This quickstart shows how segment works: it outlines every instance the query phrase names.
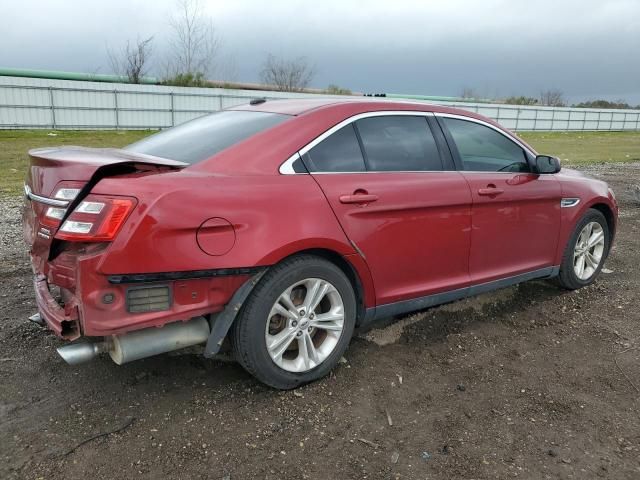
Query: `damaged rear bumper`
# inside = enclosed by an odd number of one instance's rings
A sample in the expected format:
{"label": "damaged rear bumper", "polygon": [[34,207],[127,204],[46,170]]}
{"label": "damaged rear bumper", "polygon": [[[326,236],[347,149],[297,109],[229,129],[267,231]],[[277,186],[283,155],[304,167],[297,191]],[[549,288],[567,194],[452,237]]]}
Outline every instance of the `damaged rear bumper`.
{"label": "damaged rear bumper", "polygon": [[65,303],[63,307],[52,294],[48,286],[47,278],[43,275],[36,275],[34,278],[34,287],[36,298],[36,302],[40,317],[44,322],[46,326],[58,336],[68,340],[74,340],[81,336],[79,321],[79,315],[77,305],[73,301]]}
{"label": "damaged rear bumper", "polygon": [[[193,275],[165,275],[160,278],[151,273],[142,280],[139,275],[118,275],[119,283],[114,283],[114,276],[99,272],[100,255],[65,252],[45,264],[45,273],[35,271],[34,287],[38,311],[46,326],[59,337],[68,340],[75,340],[81,336],[94,337],[106,337],[163,325],[200,316],[205,316],[222,311],[236,292],[252,275],[238,270],[212,273],[208,278],[203,271]],[[160,299],[153,297],[159,292],[165,295]]]}

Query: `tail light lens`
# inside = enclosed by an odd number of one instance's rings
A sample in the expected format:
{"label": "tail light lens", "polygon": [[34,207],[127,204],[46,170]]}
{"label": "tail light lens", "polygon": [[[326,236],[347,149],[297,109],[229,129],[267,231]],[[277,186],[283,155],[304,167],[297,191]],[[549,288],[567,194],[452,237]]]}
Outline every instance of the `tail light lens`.
{"label": "tail light lens", "polygon": [[56,207],[48,207],[45,214],[46,219],[46,223],[53,226],[57,225],[64,216],[66,212],[66,208]]}
{"label": "tail light lens", "polygon": [[78,204],[74,210],[67,218],[54,237],[61,240],[74,241],[93,242],[112,241],[137,203],[135,198],[130,197],[99,195],[90,194]]}
{"label": "tail light lens", "polygon": [[77,196],[81,189],[81,188],[72,187],[68,186],[61,186],[56,192],[54,196],[55,199],[68,200],[73,200]]}
{"label": "tail light lens", "polygon": [[[54,199],[72,201],[79,194],[82,185],[76,182],[61,182],[54,194]],[[48,207],[42,220],[43,224],[53,227],[57,227],[64,216],[66,212],[66,208],[62,207]]]}

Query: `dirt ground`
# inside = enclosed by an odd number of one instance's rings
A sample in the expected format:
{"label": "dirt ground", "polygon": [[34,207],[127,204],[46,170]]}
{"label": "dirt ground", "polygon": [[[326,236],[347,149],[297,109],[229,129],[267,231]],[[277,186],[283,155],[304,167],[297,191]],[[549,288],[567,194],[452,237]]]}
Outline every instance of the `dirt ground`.
{"label": "dirt ground", "polygon": [[165,355],[118,367],[106,358],[79,367],[66,366],[54,350],[62,342],[25,319],[35,312],[30,274],[20,237],[19,199],[1,201],[0,314],[0,478],[94,479],[165,478],[226,479],[450,479],[530,478],[535,479],[639,479],[640,473],[640,203],[632,200],[632,186],[640,184],[640,163],[585,167],[591,174],[606,179],[615,188],[622,207],[619,230],[614,249],[597,284],[571,293],[544,282],[534,282],[416,314],[354,338],[343,362],[330,377],[296,391],[278,392],[260,385],[233,362],[209,361],[198,355]]}

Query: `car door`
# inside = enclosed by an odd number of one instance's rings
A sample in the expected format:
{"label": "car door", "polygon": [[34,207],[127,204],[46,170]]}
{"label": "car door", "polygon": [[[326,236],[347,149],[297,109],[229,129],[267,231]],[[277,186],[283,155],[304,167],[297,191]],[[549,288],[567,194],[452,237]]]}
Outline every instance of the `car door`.
{"label": "car door", "polygon": [[473,199],[471,244],[469,268],[472,283],[477,284],[542,269],[553,265],[560,228],[560,212],[561,190],[559,182],[551,175],[541,175],[533,173],[525,149],[504,133],[489,125],[472,120],[441,115],[437,117],[444,129],[454,157],[470,187]]}
{"label": "car door", "polygon": [[[322,189],[347,236],[366,261],[373,276],[377,304],[382,305],[452,289],[469,286],[468,257],[470,245],[470,190],[461,173],[454,171],[444,171],[440,153],[447,148],[439,148],[425,115],[401,113],[370,114],[356,120],[344,122],[328,132],[322,140],[307,151],[301,151],[305,164]],[[442,145],[447,146],[442,136]]]}

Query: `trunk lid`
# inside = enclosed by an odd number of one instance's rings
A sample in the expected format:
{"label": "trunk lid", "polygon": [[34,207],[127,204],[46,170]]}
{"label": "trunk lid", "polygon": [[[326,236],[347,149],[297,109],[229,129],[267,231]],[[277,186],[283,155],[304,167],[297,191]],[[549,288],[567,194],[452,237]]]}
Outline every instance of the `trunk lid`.
{"label": "trunk lid", "polygon": [[183,168],[188,165],[187,163],[161,158],[120,149],[102,148],[68,147],[33,149],[29,151],[31,162],[27,177],[27,184],[33,193],[45,196],[53,196],[53,190],[60,181],[71,181],[88,182],[98,170],[105,166],[120,165],[126,164],[139,167],[146,165],[153,166],[163,166],[171,168]]}
{"label": "trunk lid", "polygon": [[[23,232],[25,241],[29,245],[35,269],[43,273],[44,262],[49,258],[49,251],[55,234],[63,219],[56,223],[46,216],[49,207],[66,209],[65,218],[81,199],[88,194],[95,184],[102,178],[119,175],[142,173],[147,174],[160,173],[186,167],[186,163],[118,149],[74,147],[59,147],[29,150],[30,163],[25,184],[25,199],[23,213]],[[81,190],[72,200],[54,198],[61,185]]]}

